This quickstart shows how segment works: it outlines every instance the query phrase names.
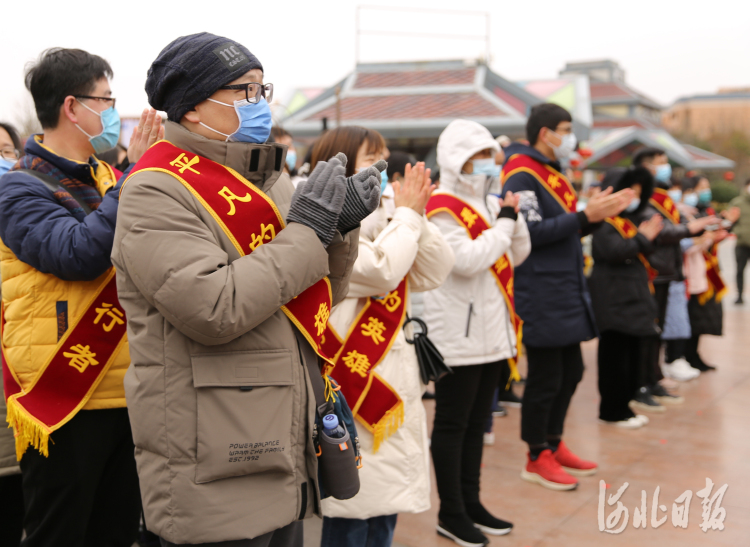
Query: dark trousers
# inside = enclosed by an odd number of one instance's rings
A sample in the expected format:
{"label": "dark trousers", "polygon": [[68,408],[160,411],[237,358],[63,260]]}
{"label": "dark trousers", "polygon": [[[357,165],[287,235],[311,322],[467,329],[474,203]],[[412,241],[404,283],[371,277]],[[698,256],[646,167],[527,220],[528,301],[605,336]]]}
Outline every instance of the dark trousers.
{"label": "dark trousers", "polygon": [[700,335],[693,335],[691,338],[685,341],[685,358],[691,365],[697,368],[700,366],[705,364],[700,356],[698,352],[699,340]]}
{"label": "dark trousers", "polygon": [[[22,476],[18,474],[0,477],[0,546],[7,547],[19,547],[23,531],[23,524],[24,510],[22,486]],[[2,423],[0,427],[3,427],[7,424]]]}
{"label": "dark trousers", "polygon": [[511,372],[510,366],[507,360],[502,361],[498,386],[494,392],[491,408],[491,412],[487,419],[485,427],[485,432],[490,434],[493,430],[493,419],[492,412],[498,407],[500,395],[512,390],[512,389],[509,383]]}
{"label": "dark trousers", "polygon": [[444,377],[435,385],[436,403],[434,425],[431,444],[431,449],[440,501],[440,514],[466,514],[466,504],[479,503],[480,477],[485,422],[491,411],[492,398],[498,383],[501,361],[487,364],[453,367],[453,374]]}
{"label": "dark trousers", "polygon": [[20,464],[23,476],[23,491],[26,513],[24,523],[27,535],[22,545],[26,547],[131,547],[136,540],[141,510],[141,504],[132,435],[126,408],[99,410],[81,410],[66,424],[52,434],[49,443],[49,457],[45,458],[32,448],[27,450]]}
{"label": "dark trousers", "polygon": [[324,517],[323,522],[321,547],[391,547],[398,516],[394,514],[363,519],[335,518]]}
{"label": "dark trousers", "polygon": [[521,439],[531,446],[538,446],[546,444],[549,437],[558,437],[562,435],[565,417],[571,400],[578,384],[582,378],[584,367],[579,343],[567,346],[554,348],[545,348],[526,346],[528,366],[528,372],[522,401],[521,418]]}
{"label": "dark trousers", "polygon": [[[647,343],[646,356],[642,364],[642,371],[641,386],[645,385],[652,386],[664,378],[660,366],[660,357],[662,342],[660,335],[656,335],[649,338]],[[654,297],[657,303],[658,315],[656,319],[660,331],[663,331],[664,326],[668,301],[669,283],[654,283]]]}
{"label": "dark trousers", "polygon": [[162,539],[161,540],[162,547],[181,547],[185,545],[190,545],[204,547],[303,547],[303,521],[296,521],[286,526],[253,539],[194,544],[175,544]]}
{"label": "dark trousers", "polygon": [[750,257],[750,246],[748,246],[737,244],[735,248],[735,254],[737,267],[736,274],[736,279],[738,294],[741,297],[743,293],[744,285],[744,273],[747,262]]}
{"label": "dark trousers", "polygon": [[599,418],[608,421],[622,421],[634,416],[629,404],[639,386],[639,370],[645,347],[650,343],[649,338],[630,335],[612,330],[600,333],[598,352],[598,385],[601,398],[600,405]]}
{"label": "dark trousers", "polygon": [[686,345],[689,339],[676,339],[672,340],[667,340],[666,344],[665,357],[665,362],[670,364],[676,360],[685,357]]}

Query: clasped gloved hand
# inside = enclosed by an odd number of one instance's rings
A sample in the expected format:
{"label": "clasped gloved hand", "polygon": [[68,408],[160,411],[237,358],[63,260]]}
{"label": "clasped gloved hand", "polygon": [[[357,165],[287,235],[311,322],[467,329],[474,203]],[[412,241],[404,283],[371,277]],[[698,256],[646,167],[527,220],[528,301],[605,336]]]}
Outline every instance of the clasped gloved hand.
{"label": "clasped gloved hand", "polygon": [[[380,160],[373,165],[346,179],[346,198],[338,222],[337,228],[342,235],[358,227],[363,219],[376,210],[380,202],[381,172],[387,168],[387,164],[384,160]],[[346,166],[346,157],[339,153],[337,157],[343,156],[344,164]]]}
{"label": "clasped gloved hand", "polygon": [[326,247],[330,244],[335,234],[344,202],[347,195],[347,182],[345,176],[345,155],[343,164],[340,158],[344,154],[340,154],[326,162],[319,162],[307,180],[300,182],[293,195],[287,217],[287,223],[296,222],[304,225],[314,230],[322,244]]}

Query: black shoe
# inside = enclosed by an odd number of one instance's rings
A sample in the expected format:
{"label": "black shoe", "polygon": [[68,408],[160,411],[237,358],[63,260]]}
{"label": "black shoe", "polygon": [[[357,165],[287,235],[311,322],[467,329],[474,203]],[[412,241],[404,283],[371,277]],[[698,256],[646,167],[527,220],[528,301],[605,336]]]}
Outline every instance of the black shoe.
{"label": "black shoe", "polygon": [[649,391],[653,399],[659,403],[665,405],[667,404],[672,405],[681,404],[685,401],[683,397],[670,393],[665,387],[658,383],[648,387]]}
{"label": "black shoe", "polygon": [[438,535],[450,539],[462,547],[484,547],[489,544],[489,540],[479,529],[475,527],[474,523],[467,514],[447,515],[439,515],[439,520],[437,528]]}
{"label": "black shoe", "polygon": [[435,393],[433,392],[427,391],[426,390],[422,396],[423,401],[424,400],[434,400],[435,398]]}
{"label": "black shoe", "polygon": [[477,528],[486,534],[497,536],[506,535],[512,530],[513,524],[502,520],[495,517],[486,510],[479,502],[475,504],[466,504],[467,513]]}
{"label": "black shoe", "polygon": [[650,393],[649,389],[646,387],[641,387],[636,393],[634,399],[630,401],[630,406],[648,412],[665,412],[666,408],[655,400]]}
{"label": "black shoe", "polygon": [[713,371],[711,370],[716,370],[716,366],[709,365],[701,361],[697,363],[690,363],[691,366],[702,372]]}
{"label": "black shoe", "polygon": [[510,389],[506,391],[502,391],[499,393],[498,402],[503,404],[505,406],[515,408],[519,408],[522,406],[522,402],[520,398]]}
{"label": "black shoe", "polygon": [[506,417],[507,415],[507,410],[498,402],[497,406],[493,407],[492,412],[492,416],[495,417]]}
{"label": "black shoe", "polygon": [[736,300],[734,303],[736,305],[743,305],[744,303],[742,295],[740,295]]}

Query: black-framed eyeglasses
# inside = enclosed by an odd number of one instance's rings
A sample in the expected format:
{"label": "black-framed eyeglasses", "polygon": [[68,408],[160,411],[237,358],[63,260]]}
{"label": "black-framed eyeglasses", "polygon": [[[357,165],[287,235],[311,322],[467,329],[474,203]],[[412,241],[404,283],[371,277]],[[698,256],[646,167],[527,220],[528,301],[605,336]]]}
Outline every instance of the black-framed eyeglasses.
{"label": "black-framed eyeglasses", "polygon": [[7,147],[0,149],[0,157],[1,157],[7,160],[13,161],[19,159],[20,155],[19,151],[16,149]]}
{"label": "black-framed eyeglasses", "polygon": [[270,83],[266,84],[252,82],[250,83],[236,84],[226,85],[219,88],[220,89],[233,90],[245,90],[246,100],[250,103],[258,103],[262,95],[268,103],[272,103],[273,93],[273,84]]}
{"label": "black-framed eyeglasses", "polygon": [[95,100],[102,101],[106,103],[108,107],[114,108],[116,103],[116,98],[110,97],[89,96],[87,95],[77,95],[76,98],[90,99]]}

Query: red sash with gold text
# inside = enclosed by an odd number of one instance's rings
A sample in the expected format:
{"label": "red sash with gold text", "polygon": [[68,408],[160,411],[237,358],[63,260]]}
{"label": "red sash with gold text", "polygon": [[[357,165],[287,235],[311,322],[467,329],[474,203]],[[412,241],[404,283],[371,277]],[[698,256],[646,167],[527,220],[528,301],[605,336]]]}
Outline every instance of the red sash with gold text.
{"label": "red sash with gold text", "polygon": [[720,302],[726,293],[727,289],[720,273],[717,251],[717,245],[713,245],[708,251],[704,251],[703,255],[706,265],[706,270],[708,285],[708,290],[698,296],[699,303],[702,305],[715,296],[717,302]]}
{"label": "red sash with gold text", "polygon": [[344,341],[329,324],[324,337],[323,349],[326,354],[334,356],[335,368],[331,374],[340,386],[354,414],[374,436],[373,452],[377,452],[382,441],[398,429],[404,418],[403,402],[393,388],[374,371],[387,354],[401,329],[406,312],[408,276],[401,281],[396,289],[382,297],[371,297],[352,323]]}
{"label": "red sash with gold text", "polygon": [[118,300],[114,267],[102,277],[101,284],[84,308],[83,314],[73,322],[59,341],[52,355],[42,367],[30,385],[24,390],[13,369],[5,360],[5,350],[2,363],[4,388],[7,405],[7,421],[14,429],[16,444],[16,454],[19,461],[30,444],[44,455],[48,456],[49,435],[69,421],[86,403],[107,372],[126,339],[126,320]]}
{"label": "red sash with gold text", "polygon": [[[617,216],[617,217],[606,218],[606,222],[613,226],[624,239],[630,239],[636,236],[638,232],[638,230],[634,223],[628,219]],[[649,284],[649,288],[652,294],[655,292],[654,287],[652,282],[658,274],[656,270],[652,268],[646,257],[642,253],[638,253],[638,257],[645,267],[648,274]]]}
{"label": "red sash with gold text", "polygon": [[[499,289],[505,300],[508,311],[516,336],[516,344],[517,356],[509,360],[511,371],[511,380],[521,381],[517,368],[517,359],[521,356],[523,320],[515,313],[514,284],[514,268],[508,255],[504,254],[489,268],[495,279]],[[446,194],[434,194],[430,199],[426,207],[426,214],[428,218],[440,212],[447,212],[465,229],[472,240],[476,239],[490,226],[486,219],[470,205],[452,195]]]}
{"label": "red sash with gold text", "polygon": [[565,175],[546,164],[543,164],[524,154],[514,154],[506,161],[501,172],[501,185],[505,183],[509,177],[519,172],[525,172],[533,175],[561,206],[567,213],[576,212],[577,200],[575,191]]}
{"label": "red sash with gold text", "polygon": [[680,214],[674,202],[665,190],[659,188],[655,188],[651,197],[649,200],[650,204],[657,209],[662,216],[671,221],[675,225],[680,223]]}
{"label": "red sash with gold text", "polygon": [[[286,225],[272,200],[258,188],[232,169],[203,157],[181,150],[167,141],[159,141],[150,148],[139,161],[123,185],[122,193],[127,182],[134,174],[144,171],[155,171],[170,174],[186,187],[211,215],[233,244],[241,256],[249,255],[260,246],[273,240]],[[320,357],[327,359],[321,350],[321,340],[330,314],[332,297],[329,280],[325,277],[280,308],[300,331]]]}

